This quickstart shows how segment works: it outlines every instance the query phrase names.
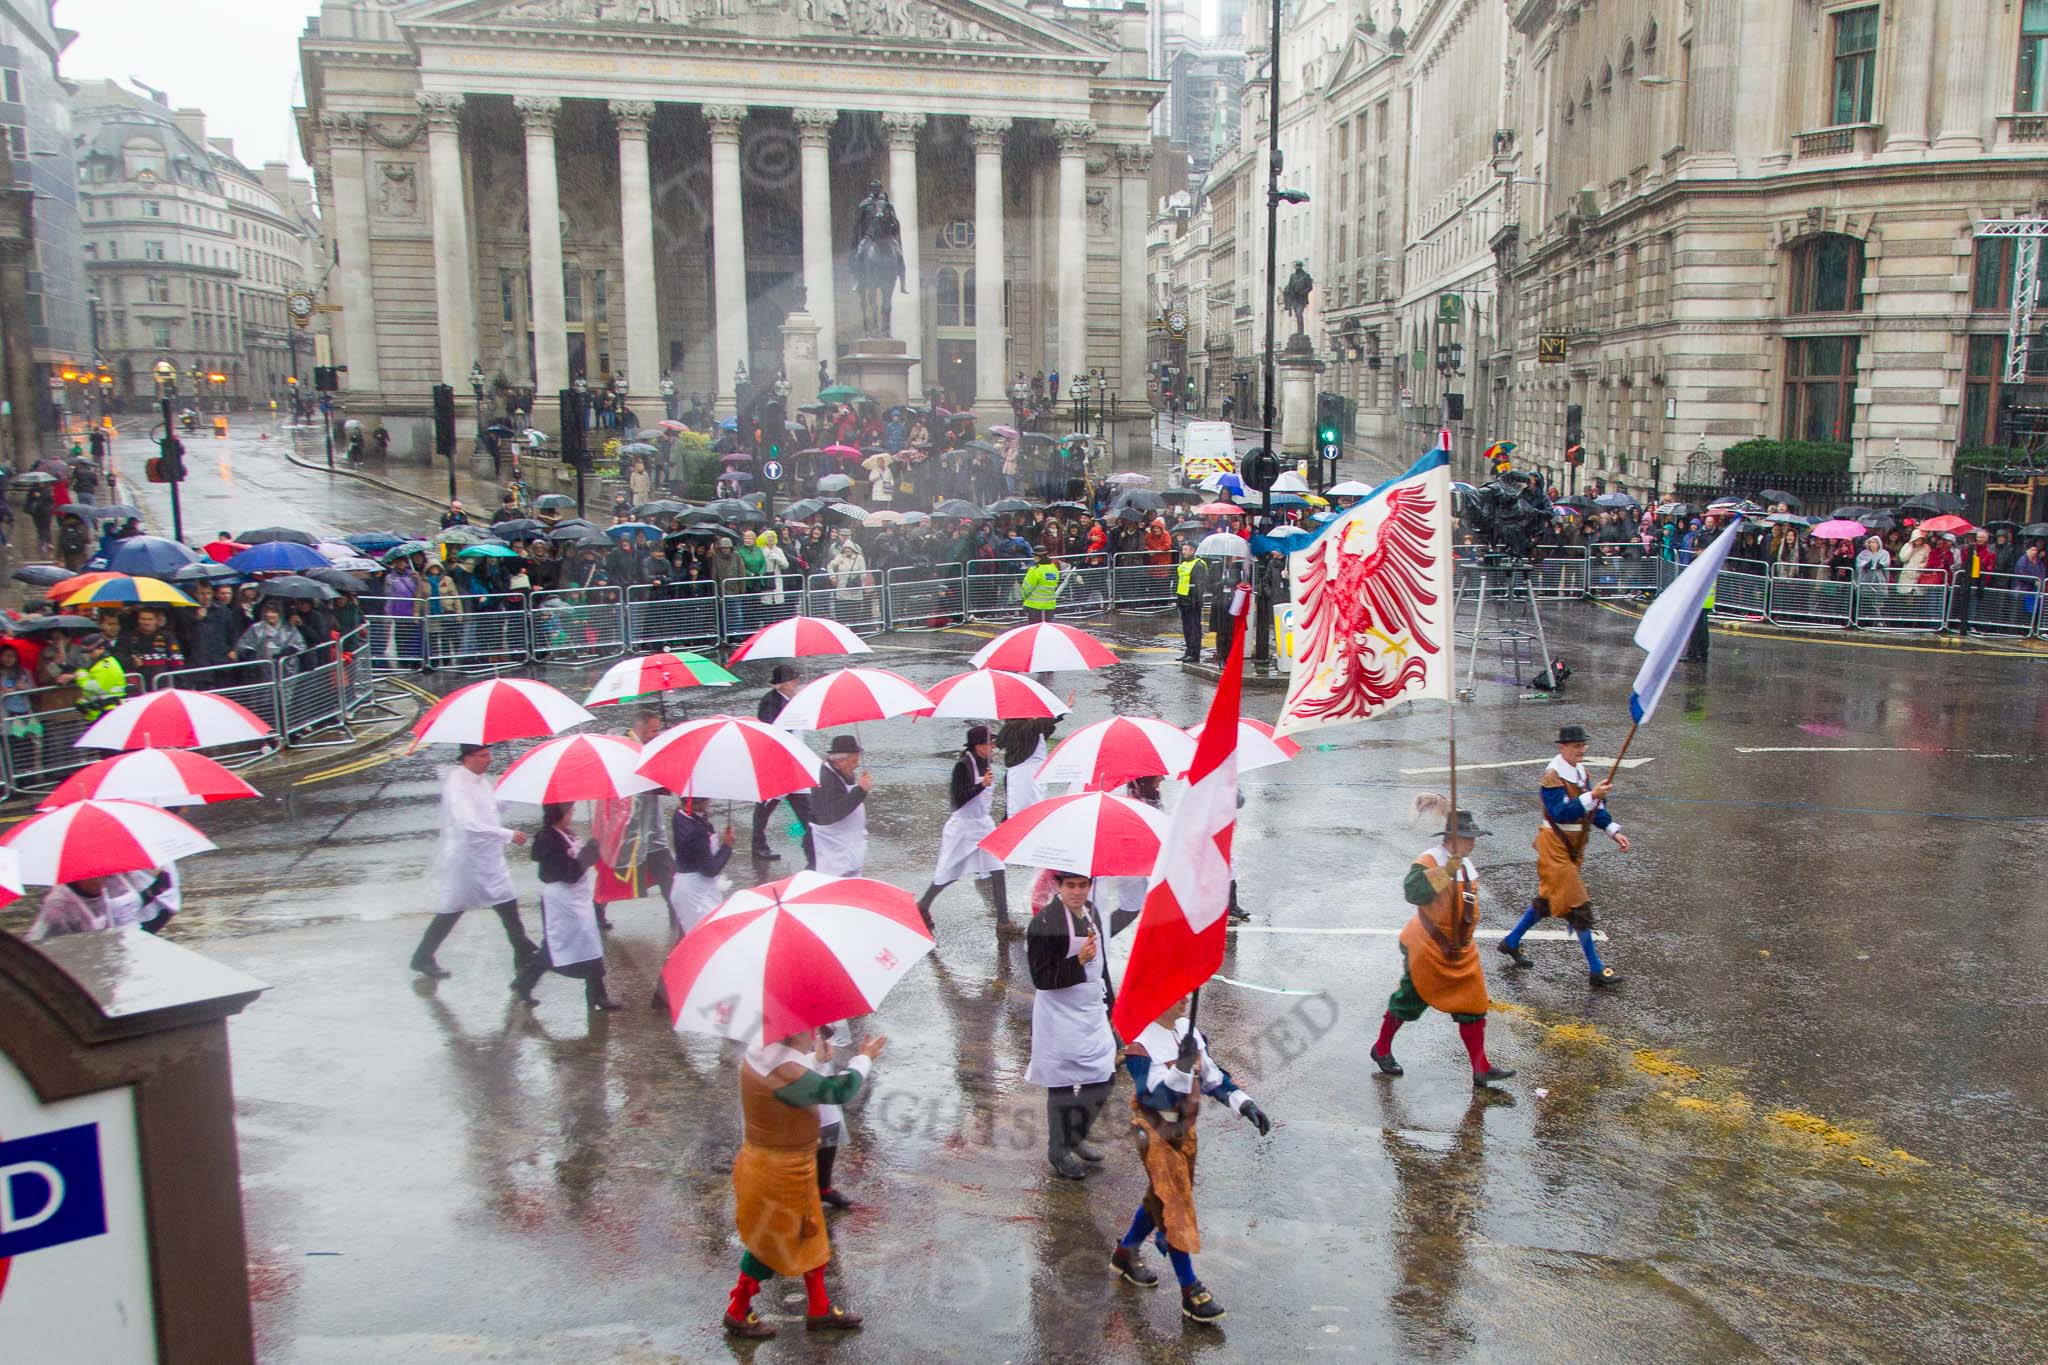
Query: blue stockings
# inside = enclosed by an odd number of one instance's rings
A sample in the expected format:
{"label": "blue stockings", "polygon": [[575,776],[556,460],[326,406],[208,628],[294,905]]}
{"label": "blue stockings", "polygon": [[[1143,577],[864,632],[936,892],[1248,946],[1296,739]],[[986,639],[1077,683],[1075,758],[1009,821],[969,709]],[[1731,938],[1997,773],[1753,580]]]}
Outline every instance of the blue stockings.
{"label": "blue stockings", "polygon": [[[1141,1203],[1136,1212],[1130,1227],[1119,1244],[1126,1248],[1136,1248],[1155,1230],[1154,1221]],[[1185,1288],[1197,1282],[1191,1258],[1187,1253],[1163,1245],[1163,1233],[1159,1240],[1171,1264],[1179,1284]]]}

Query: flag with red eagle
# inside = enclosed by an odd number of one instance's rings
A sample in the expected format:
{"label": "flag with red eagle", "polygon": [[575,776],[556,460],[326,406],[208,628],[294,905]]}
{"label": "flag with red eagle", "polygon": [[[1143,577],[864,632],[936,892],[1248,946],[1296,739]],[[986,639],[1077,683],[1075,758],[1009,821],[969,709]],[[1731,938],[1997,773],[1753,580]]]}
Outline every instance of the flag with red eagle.
{"label": "flag with red eagle", "polygon": [[1291,556],[1293,672],[1275,734],[1284,735],[1371,718],[1397,702],[1421,698],[1451,702],[1454,673],[1451,494],[1447,451],[1435,448],[1404,473],[1374,490]]}
{"label": "flag with red eagle", "polygon": [[1240,621],[1188,773],[1188,790],[1173,812],[1149,884],[1111,1019],[1118,1038],[1132,1039],[1179,1000],[1206,982],[1221,965],[1225,944],[1233,838],[1237,809],[1237,747],[1245,640],[1249,632],[1241,627],[1249,602],[1249,587],[1240,583],[1230,609]]}

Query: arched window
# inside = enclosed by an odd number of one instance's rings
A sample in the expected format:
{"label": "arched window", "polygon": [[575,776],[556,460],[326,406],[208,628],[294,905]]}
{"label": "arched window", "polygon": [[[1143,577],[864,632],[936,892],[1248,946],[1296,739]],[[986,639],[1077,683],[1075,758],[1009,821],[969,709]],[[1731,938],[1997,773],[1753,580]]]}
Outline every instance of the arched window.
{"label": "arched window", "polygon": [[1600,79],[1600,90],[1604,94],[1612,90],[1613,72],[1611,64],[1603,64]]}
{"label": "arched window", "polygon": [[1577,107],[1575,102],[1567,97],[1563,109],[1563,117],[1566,124],[1574,123]]}
{"label": "arched window", "polygon": [[1852,312],[1861,310],[1861,286],[1864,264],[1863,242],[1844,234],[1824,234],[1809,238],[1792,248],[1790,314]]}
{"label": "arched window", "polygon": [[950,266],[939,269],[936,278],[937,304],[937,324],[942,327],[953,327],[961,325],[961,310],[960,281],[958,273]]}
{"label": "arched window", "polygon": [[1658,24],[1653,16],[1647,24],[1642,44],[1642,48],[1645,54],[1656,52],[1659,34]]}
{"label": "arched window", "polygon": [[124,179],[163,179],[166,173],[166,158],[161,145],[151,140],[138,138],[125,143],[122,150]]}
{"label": "arched window", "polygon": [[1590,112],[1593,102],[1593,83],[1588,79],[1583,86],[1581,98],[1581,107]]}
{"label": "arched window", "polygon": [[977,297],[976,274],[973,268],[968,268],[962,274],[962,304],[961,313],[963,326],[974,326],[977,321]]}
{"label": "arched window", "polygon": [[1635,65],[1635,46],[1632,40],[1625,40],[1620,65],[1620,71],[1625,76],[1632,75]]}

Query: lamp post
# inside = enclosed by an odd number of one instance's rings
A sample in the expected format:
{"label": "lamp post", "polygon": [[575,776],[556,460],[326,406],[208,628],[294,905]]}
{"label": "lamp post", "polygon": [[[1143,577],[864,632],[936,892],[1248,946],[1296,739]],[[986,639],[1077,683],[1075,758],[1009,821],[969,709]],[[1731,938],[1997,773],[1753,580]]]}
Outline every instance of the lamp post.
{"label": "lamp post", "polygon": [[486,420],[485,395],[486,379],[479,362],[473,361],[468,377],[476,404],[477,440],[482,442]]}
{"label": "lamp post", "polygon": [[1084,375],[1075,375],[1071,382],[1069,391],[1074,405],[1074,429],[1085,434],[1088,420],[1087,407],[1090,390],[1089,379]]}
{"label": "lamp post", "polygon": [[160,444],[159,472],[168,483],[173,523],[173,539],[182,541],[182,513],[179,484],[183,474],[182,445],[174,433],[172,407],[177,391],[177,367],[170,360],[159,360],[152,369],[157,384],[163,433]]}

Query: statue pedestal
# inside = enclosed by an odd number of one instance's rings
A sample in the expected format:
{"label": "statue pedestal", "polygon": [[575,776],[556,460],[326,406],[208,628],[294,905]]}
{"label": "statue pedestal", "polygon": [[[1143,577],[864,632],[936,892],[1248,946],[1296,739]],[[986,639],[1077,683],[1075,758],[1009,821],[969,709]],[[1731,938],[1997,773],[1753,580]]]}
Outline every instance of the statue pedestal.
{"label": "statue pedestal", "polygon": [[855,341],[850,351],[839,360],[835,373],[838,382],[862,390],[886,406],[922,403],[922,395],[912,395],[908,375],[919,359],[908,355],[905,341],[883,337],[864,337]]}
{"label": "statue pedestal", "polygon": [[820,324],[817,319],[801,306],[787,315],[781,326],[783,370],[790,389],[785,414],[792,416],[801,409],[816,403],[819,389],[818,372]]}
{"label": "statue pedestal", "polygon": [[1296,333],[1283,349],[1276,362],[1281,432],[1278,452],[1284,463],[1314,457],[1316,377],[1323,368],[1305,334]]}

